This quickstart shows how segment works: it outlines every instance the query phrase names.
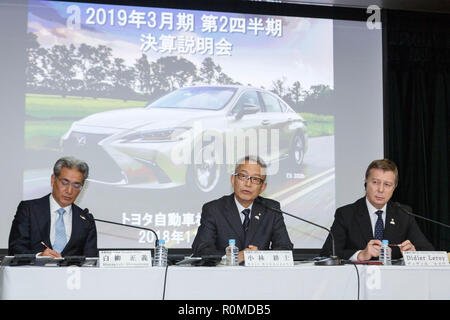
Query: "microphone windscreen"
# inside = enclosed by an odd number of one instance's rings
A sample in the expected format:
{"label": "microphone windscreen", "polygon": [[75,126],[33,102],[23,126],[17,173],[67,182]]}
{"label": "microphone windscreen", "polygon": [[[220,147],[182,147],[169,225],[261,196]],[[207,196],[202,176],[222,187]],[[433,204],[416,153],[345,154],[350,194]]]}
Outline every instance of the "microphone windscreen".
{"label": "microphone windscreen", "polygon": [[89,221],[93,221],[94,220],[92,214],[89,213],[89,209],[87,208],[83,209],[82,212],[81,217],[84,218]]}

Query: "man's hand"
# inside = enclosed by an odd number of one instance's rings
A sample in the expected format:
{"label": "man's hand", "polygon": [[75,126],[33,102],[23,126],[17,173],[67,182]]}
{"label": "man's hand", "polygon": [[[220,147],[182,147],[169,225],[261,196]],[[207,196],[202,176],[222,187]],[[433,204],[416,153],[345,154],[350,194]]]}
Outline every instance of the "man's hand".
{"label": "man's hand", "polygon": [[416,250],[413,244],[408,240],[407,240],[403,242],[402,242],[399,247],[402,252],[405,251],[416,251]]}
{"label": "man's hand", "polygon": [[383,243],[379,240],[370,240],[367,245],[365,249],[360,252],[357,257],[358,261],[370,260],[373,257],[378,257],[380,254],[380,249]]}
{"label": "man's hand", "polygon": [[249,245],[249,247],[241,251],[239,251],[238,255],[238,259],[239,263],[243,262],[245,260],[244,255],[244,251],[250,250],[253,251],[257,251],[258,249],[258,247],[253,245]]}
{"label": "man's hand", "polygon": [[42,256],[48,256],[52,258],[62,258],[62,256],[57,251],[47,248],[39,255]]}

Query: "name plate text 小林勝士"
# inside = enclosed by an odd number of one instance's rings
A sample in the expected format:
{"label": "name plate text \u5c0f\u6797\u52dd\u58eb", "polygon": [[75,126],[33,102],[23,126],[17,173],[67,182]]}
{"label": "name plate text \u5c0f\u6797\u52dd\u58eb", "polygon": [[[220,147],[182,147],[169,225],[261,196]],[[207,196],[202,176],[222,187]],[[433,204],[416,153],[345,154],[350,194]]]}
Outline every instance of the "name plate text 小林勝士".
{"label": "name plate text \u5c0f\u6797\u52dd\u58eb", "polygon": [[286,250],[273,251],[271,250],[262,250],[254,251],[248,250],[244,252],[245,266],[258,267],[275,267],[294,266],[293,256],[292,251]]}

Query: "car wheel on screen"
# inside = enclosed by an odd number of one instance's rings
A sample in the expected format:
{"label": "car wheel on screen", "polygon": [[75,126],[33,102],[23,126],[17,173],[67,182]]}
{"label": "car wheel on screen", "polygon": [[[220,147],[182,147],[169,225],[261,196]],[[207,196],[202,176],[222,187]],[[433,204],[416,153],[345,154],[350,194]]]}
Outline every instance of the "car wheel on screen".
{"label": "car wheel on screen", "polygon": [[[196,163],[196,159],[194,158],[193,164],[191,164],[188,170],[187,184],[187,188],[191,191],[199,191],[202,193],[209,193],[213,192],[218,191],[223,183],[222,179],[224,175],[224,165],[216,162],[216,160],[214,157],[210,157],[210,159],[204,159],[207,157],[199,157],[201,163]],[[200,154],[204,155],[207,149],[203,148],[200,150]]]}
{"label": "car wheel on screen", "polygon": [[296,134],[294,138],[290,154],[291,163],[298,169],[302,166],[304,158],[304,144],[302,135],[298,134]]}

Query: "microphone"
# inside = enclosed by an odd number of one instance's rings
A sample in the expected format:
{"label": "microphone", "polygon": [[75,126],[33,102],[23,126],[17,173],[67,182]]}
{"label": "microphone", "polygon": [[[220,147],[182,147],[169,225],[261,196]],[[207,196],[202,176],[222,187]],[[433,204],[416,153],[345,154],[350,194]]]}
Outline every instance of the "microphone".
{"label": "microphone", "polygon": [[261,204],[265,207],[281,214],[289,216],[302,221],[320,228],[326,230],[329,234],[331,236],[332,244],[332,256],[324,260],[317,261],[316,260],[315,265],[325,265],[330,266],[335,265],[339,265],[343,264],[341,260],[335,254],[335,243],[333,234],[330,229],[305,219],[296,216],[288,213],[279,209],[267,205],[265,199],[259,197],[255,199],[255,201],[260,203]]}
{"label": "microphone", "polygon": [[149,228],[142,227],[138,226],[124,224],[111,221],[103,220],[94,218],[92,214],[90,213],[88,208],[85,208],[80,215],[80,217],[84,220],[92,222],[97,221],[105,223],[123,226],[133,228],[149,231],[151,231],[155,236],[155,248],[158,244],[158,236],[155,231]]}
{"label": "microphone", "polygon": [[403,205],[397,202],[393,202],[394,204],[404,212],[411,216],[419,218],[436,224],[443,226],[447,228],[450,228],[450,226],[448,225],[435,220],[418,215],[411,212],[405,209]]}

